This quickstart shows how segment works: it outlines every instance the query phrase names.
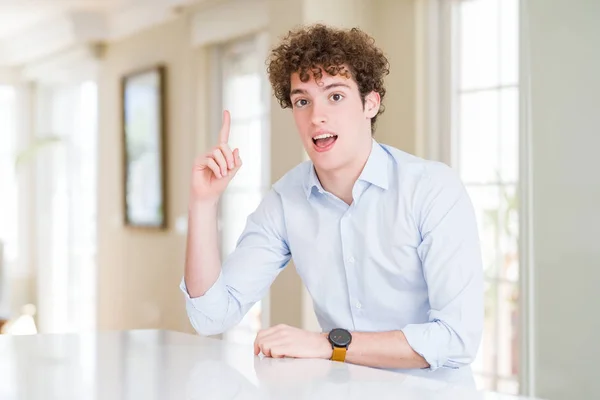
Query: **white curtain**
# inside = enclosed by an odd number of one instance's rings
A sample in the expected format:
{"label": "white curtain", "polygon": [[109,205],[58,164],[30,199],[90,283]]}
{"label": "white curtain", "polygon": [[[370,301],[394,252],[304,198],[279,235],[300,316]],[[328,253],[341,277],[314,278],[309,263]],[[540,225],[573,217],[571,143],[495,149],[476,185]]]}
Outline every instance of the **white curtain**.
{"label": "white curtain", "polygon": [[96,155],[97,103],[96,84],[91,81],[79,84],[64,84],[38,87],[36,99],[38,113],[36,141],[52,138],[52,144],[46,146],[38,153],[36,175],[36,203],[37,293],[39,331],[44,332],[62,332],[94,329],[95,322],[96,189]]}

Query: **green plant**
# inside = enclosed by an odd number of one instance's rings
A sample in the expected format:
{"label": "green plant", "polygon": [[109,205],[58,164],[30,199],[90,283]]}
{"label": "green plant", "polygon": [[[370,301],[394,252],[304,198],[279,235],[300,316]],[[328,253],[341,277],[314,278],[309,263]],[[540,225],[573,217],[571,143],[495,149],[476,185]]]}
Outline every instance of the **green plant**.
{"label": "green plant", "polygon": [[40,137],[35,139],[24,149],[18,152],[15,158],[15,171],[19,171],[19,169],[32,160],[36,157],[38,153],[45,149],[54,145],[60,144],[64,142],[64,138],[60,136],[56,135],[50,135],[48,136]]}

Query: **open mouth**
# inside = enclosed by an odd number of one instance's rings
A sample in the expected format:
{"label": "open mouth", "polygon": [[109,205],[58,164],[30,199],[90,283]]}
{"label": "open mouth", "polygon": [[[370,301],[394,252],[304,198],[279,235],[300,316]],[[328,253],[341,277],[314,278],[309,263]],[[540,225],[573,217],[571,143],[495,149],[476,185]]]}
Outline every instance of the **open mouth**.
{"label": "open mouth", "polygon": [[330,149],[336,141],[338,137],[339,136],[332,134],[324,134],[316,136],[315,137],[311,139],[315,145],[316,150],[319,151],[325,151]]}

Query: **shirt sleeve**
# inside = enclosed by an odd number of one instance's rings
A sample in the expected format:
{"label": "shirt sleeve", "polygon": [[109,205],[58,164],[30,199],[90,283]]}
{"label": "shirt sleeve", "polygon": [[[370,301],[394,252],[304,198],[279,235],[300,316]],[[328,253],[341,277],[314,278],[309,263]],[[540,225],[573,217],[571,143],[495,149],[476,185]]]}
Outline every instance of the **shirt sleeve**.
{"label": "shirt sleeve", "polygon": [[473,362],[479,347],[483,328],[483,272],[481,252],[475,213],[471,201],[465,188],[459,178],[451,168],[441,163],[434,163],[424,175],[415,196],[415,218],[421,233],[422,240],[417,250],[422,263],[424,276],[427,283],[430,308],[428,322],[420,324],[410,324],[403,328],[403,332],[410,346],[430,364],[430,370],[435,370],[441,367],[450,368],[457,368],[468,365]]}
{"label": "shirt sleeve", "polygon": [[280,272],[287,264],[291,257],[286,238],[283,211],[280,196],[272,188],[263,199],[255,211],[248,217],[245,228],[237,242],[235,250],[224,260],[219,277],[204,295],[194,298],[190,297],[183,278],[180,287],[185,297],[187,314],[193,327],[199,334],[206,335],[220,334],[237,324],[254,304],[265,296],[270,286]]}

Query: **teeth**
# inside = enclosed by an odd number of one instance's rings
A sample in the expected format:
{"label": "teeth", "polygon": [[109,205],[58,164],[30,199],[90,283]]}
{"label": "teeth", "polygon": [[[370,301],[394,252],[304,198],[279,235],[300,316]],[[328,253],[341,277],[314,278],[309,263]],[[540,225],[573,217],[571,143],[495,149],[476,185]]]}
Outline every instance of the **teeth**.
{"label": "teeth", "polygon": [[316,139],[323,139],[331,137],[332,137],[336,136],[332,134],[324,134],[316,136],[312,139],[318,140]]}

